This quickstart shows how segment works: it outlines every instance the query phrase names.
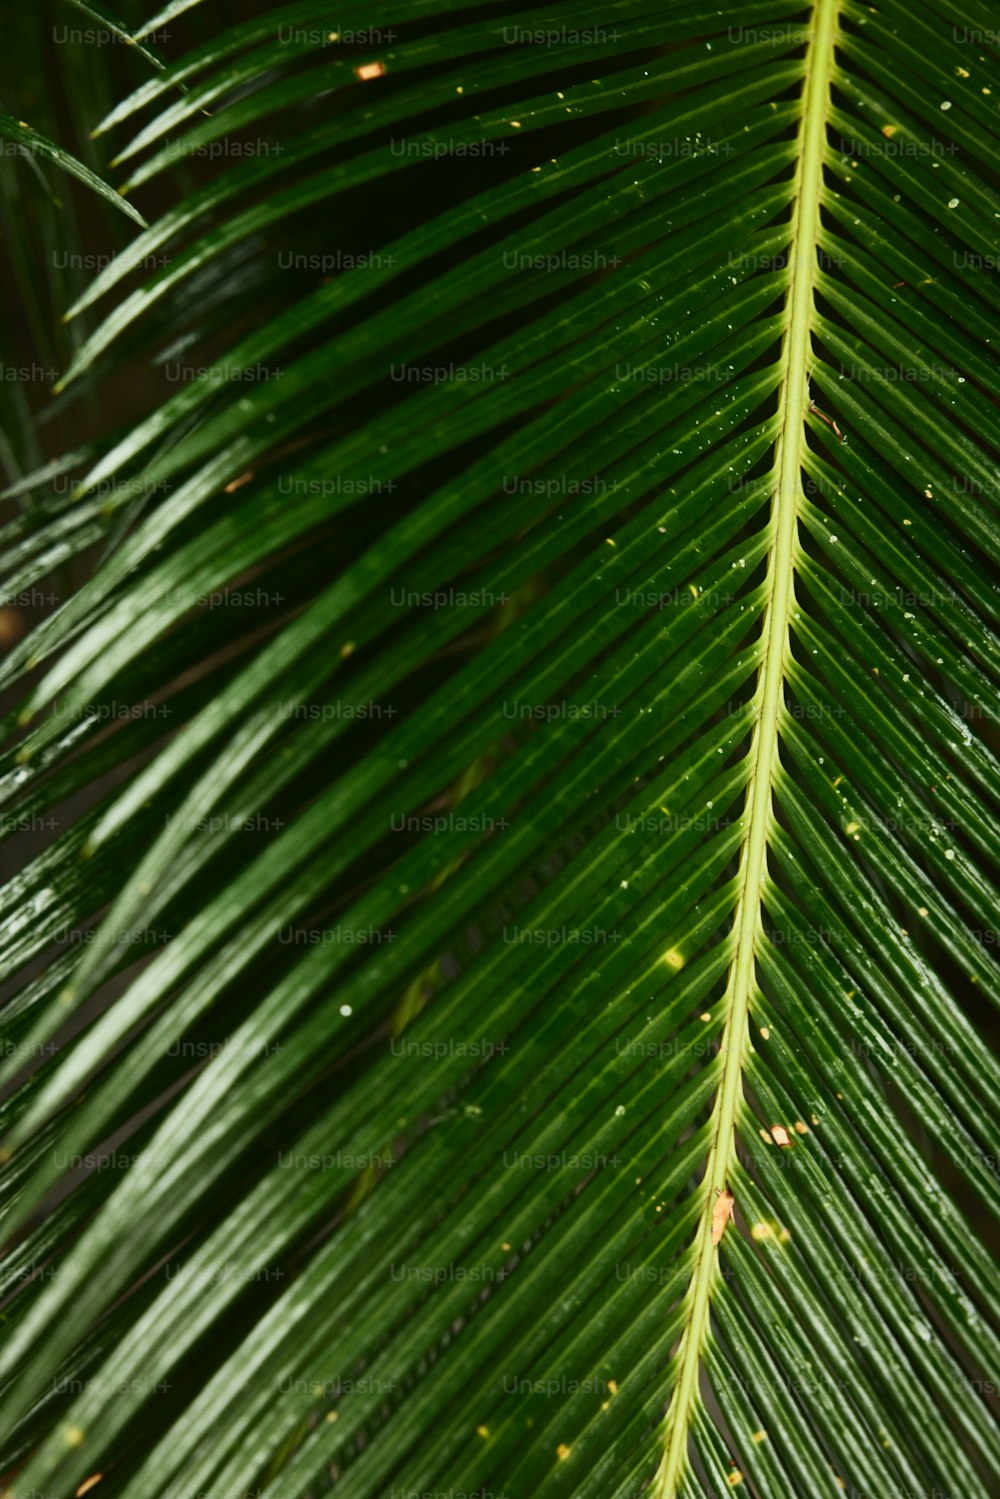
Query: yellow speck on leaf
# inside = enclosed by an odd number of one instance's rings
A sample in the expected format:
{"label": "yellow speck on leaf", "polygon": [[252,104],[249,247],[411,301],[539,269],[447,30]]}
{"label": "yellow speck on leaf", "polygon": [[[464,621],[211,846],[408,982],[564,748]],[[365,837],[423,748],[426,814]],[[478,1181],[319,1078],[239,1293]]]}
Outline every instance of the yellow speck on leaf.
{"label": "yellow speck on leaf", "polygon": [[770,1030],[766,1025],[760,1028],[759,1033],[762,1039],[766,1041],[770,1038]]}
{"label": "yellow speck on leaf", "polygon": [[84,1442],[84,1432],[77,1426],[73,1425],[69,1425],[63,1428],[63,1434],[66,1445],[70,1447],[78,1447]]}
{"label": "yellow speck on leaf", "polygon": [[565,1460],[569,1455],[571,1451],[571,1447],[565,1444],[559,1444],[556,1450],[559,1461]]}
{"label": "yellow speck on leaf", "polygon": [[753,1434],[753,1439],[755,1443],[759,1443],[765,1440],[768,1434],[762,1429]]}
{"label": "yellow speck on leaf", "polygon": [[676,949],[672,948],[663,954],[663,961],[676,971],[680,969],[684,966],[685,960],[684,956]]}
{"label": "yellow speck on leaf", "polygon": [[357,65],[353,70],[359,81],[369,81],[384,76],[386,72],[385,64],[379,61]]}
{"label": "yellow speck on leaf", "polygon": [[482,1438],[488,1438],[490,1433],[488,1427],[484,1425],[479,1425],[476,1429],[478,1435]]}
{"label": "yellow speck on leaf", "polygon": [[774,1141],[779,1147],[784,1148],[790,1147],[792,1143],[790,1134],[787,1128],[781,1124],[773,1124],[771,1127],[771,1135]]}
{"label": "yellow speck on leaf", "polygon": [[728,1476],[728,1484],[732,1487],[739,1485],[743,1480],[744,1474],[739,1470],[733,1470]]}

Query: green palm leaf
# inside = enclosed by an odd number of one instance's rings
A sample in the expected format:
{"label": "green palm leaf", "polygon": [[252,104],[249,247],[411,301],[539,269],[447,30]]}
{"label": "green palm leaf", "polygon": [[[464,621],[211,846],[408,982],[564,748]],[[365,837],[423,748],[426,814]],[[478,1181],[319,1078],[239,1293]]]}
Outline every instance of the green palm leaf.
{"label": "green palm leaf", "polygon": [[144,374],[137,418],[87,422],[85,442],[13,484],[0,562],[11,598],[68,564],[75,585],[0,666],[13,701],[0,758],[4,834],[56,827],[0,894],[0,931],[9,977],[1,1185],[8,1301],[0,1342],[2,1460],[12,1494],[227,1495],[533,1494],[591,1496],[991,1494],[997,1488],[994,1054],[997,756],[997,115],[996,30],[984,5],[718,4],[562,1],[532,10],[431,0],[275,6],[250,19],[177,0],[127,37],[177,25],[193,38],[100,121],[151,221],[68,311],[76,336],[54,418],[125,370]]}

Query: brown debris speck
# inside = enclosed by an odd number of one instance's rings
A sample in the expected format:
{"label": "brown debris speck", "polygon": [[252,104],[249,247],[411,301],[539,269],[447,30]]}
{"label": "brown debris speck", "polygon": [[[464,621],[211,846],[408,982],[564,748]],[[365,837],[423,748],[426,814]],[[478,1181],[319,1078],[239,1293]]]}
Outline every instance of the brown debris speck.
{"label": "brown debris speck", "polygon": [[735,1219],[734,1206],[735,1199],[733,1195],[727,1188],[718,1192],[717,1199],[712,1211],[712,1244],[717,1247],[721,1241],[728,1222]]}
{"label": "brown debris speck", "polygon": [[232,481],[224,487],[224,492],[228,494],[234,492],[245,484],[251,481],[255,476],[255,472],[251,469]]}

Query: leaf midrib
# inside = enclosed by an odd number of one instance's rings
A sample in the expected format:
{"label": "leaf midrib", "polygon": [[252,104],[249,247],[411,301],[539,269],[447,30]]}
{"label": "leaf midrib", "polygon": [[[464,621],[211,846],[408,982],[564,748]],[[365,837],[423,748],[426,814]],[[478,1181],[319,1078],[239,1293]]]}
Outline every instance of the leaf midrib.
{"label": "leaf midrib", "polygon": [[764,623],[766,646],[758,676],[759,717],[751,745],[752,770],[747,789],[747,829],[742,851],[735,923],[738,939],[725,994],[726,1019],[721,1041],[723,1069],[710,1123],[709,1153],[702,1186],[703,1200],[693,1247],[695,1266],[687,1294],[688,1308],[680,1344],[677,1379],[666,1419],[664,1454],[653,1490],[655,1499],[676,1499],[684,1466],[710,1306],[716,1250],[712,1242],[712,1219],[716,1193],[726,1188],[735,1139],[735,1117],[742,1081],[747,1025],[762,898],[767,869],[766,850],[772,814],[772,788],[777,760],[778,724],[788,648],[805,423],[809,402],[808,388],[824,149],[839,0],[816,0],[806,53],[790,248],[791,278],[787,300],[788,320],[781,351],[780,416],[775,467],[778,478],[772,504],[773,537],[767,579],[770,595]]}

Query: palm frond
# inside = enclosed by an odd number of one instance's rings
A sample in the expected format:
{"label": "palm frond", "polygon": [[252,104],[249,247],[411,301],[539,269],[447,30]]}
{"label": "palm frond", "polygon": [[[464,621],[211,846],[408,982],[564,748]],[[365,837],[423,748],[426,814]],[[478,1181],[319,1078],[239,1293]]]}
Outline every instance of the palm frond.
{"label": "palm frond", "polygon": [[610,1496],[992,1494],[1000,1471],[994,1412],[998,1303],[991,1253],[996,1206],[997,614],[997,68],[989,8],[946,1],[715,4],[564,0],[531,10],[439,0],[345,0],[336,17],[314,0],[244,16],[177,0],[128,35],[202,27],[95,126],[139,203],[166,201],[69,309],[80,338],[59,387],[65,408],[134,370],[152,392],[137,420],[90,421],[86,442],[13,482],[0,562],[11,595],[72,565],[74,588],[0,664],[14,698],[0,755],[3,832],[54,830],[0,893],[0,936],[9,977],[1,1190],[9,1299],[0,1341],[0,1425],[12,1493],[166,1495],[473,1494]]}

